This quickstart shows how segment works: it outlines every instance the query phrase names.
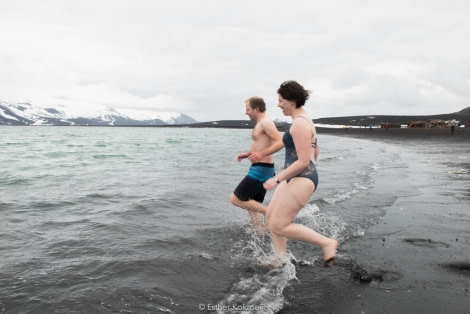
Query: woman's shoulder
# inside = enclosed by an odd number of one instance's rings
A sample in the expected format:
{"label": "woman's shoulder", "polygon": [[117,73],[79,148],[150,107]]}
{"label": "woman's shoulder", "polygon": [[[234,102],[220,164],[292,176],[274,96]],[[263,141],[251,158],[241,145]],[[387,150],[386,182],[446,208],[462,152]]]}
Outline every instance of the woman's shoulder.
{"label": "woman's shoulder", "polygon": [[313,120],[308,117],[308,115],[304,115],[300,116],[297,116],[292,122],[292,127],[293,133],[300,134],[309,134],[313,137],[315,137],[316,131],[316,129]]}
{"label": "woman's shoulder", "polygon": [[300,115],[298,116],[292,120],[292,125],[306,126],[311,127],[313,124],[313,120],[309,117],[306,115]]}

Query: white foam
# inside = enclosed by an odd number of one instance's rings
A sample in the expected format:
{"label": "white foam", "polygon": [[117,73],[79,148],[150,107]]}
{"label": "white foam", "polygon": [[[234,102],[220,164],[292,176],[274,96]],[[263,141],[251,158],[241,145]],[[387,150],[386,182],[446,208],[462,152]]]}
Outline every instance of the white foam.
{"label": "white foam", "polygon": [[342,217],[336,215],[331,213],[332,212],[324,213],[320,212],[320,208],[315,204],[306,204],[304,208],[300,212],[296,219],[301,221],[301,223],[314,230],[326,236],[341,240],[343,236],[342,235],[346,228],[346,224]]}
{"label": "white foam", "polygon": [[464,169],[459,169],[450,171],[447,173],[452,174],[466,174],[470,173],[470,169],[468,169],[462,168]]}
{"label": "white foam", "polygon": [[313,204],[307,203],[301,210],[297,216],[297,218],[308,217],[314,215],[320,211],[320,208],[315,204]]}
{"label": "white foam", "polygon": [[218,304],[219,308],[215,310],[219,313],[275,313],[283,308],[285,301],[284,297],[282,293],[292,279],[295,279],[295,266],[290,262],[293,257],[290,253],[280,263],[284,263],[282,267],[274,268],[273,264],[279,263],[279,259],[274,255],[268,230],[262,234],[256,231],[248,219],[244,229],[246,237],[236,242],[231,252],[234,267],[240,266],[245,267],[247,263],[258,269],[246,277],[241,278],[238,282],[233,285],[230,291]]}
{"label": "white foam", "polygon": [[200,254],[200,256],[206,259],[211,260],[214,258],[213,256],[205,252],[204,252]]}
{"label": "white foam", "polygon": [[353,190],[341,190],[337,191],[332,195],[328,197],[323,198],[324,201],[330,204],[335,204],[336,202],[340,202],[351,198],[352,196],[353,195],[357,193],[357,190],[355,189],[351,189]]}
{"label": "white foam", "polygon": [[288,262],[279,268],[274,268],[267,272],[258,274],[256,273],[249,277],[241,278],[239,282],[235,283],[227,296],[223,300],[218,303],[219,308],[218,313],[263,313],[267,314],[276,313],[282,309],[285,303],[284,297],[282,293],[291,280],[295,278],[295,267],[292,263]]}

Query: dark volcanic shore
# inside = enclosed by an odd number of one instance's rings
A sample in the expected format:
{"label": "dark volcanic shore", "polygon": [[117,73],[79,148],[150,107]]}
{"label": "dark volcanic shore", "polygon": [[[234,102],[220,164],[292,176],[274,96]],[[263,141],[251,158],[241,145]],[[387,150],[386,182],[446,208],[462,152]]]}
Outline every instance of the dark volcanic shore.
{"label": "dark volcanic shore", "polygon": [[385,123],[407,125],[412,121],[420,121],[429,122],[433,120],[457,120],[463,125],[470,123],[470,107],[455,113],[432,115],[378,115],[348,116],[334,117],[314,118],[315,123],[320,124],[340,125],[359,126],[368,126],[371,124],[375,126]]}
{"label": "dark volcanic shore", "polygon": [[[469,215],[468,208],[470,194],[468,194],[469,166],[468,159],[469,145],[464,143],[470,141],[470,128],[458,128],[451,136],[449,128],[433,129],[402,128],[398,129],[338,128],[317,128],[321,148],[323,142],[335,140],[330,138],[322,140],[322,135],[330,135],[373,140],[392,146],[407,147],[400,163],[406,164],[407,176],[396,176],[394,167],[382,171],[374,178],[375,186],[366,193],[370,195],[381,195],[383,189],[393,185],[407,192],[400,195],[391,206],[384,208],[384,215],[378,222],[367,229],[363,236],[349,238],[340,245],[336,265],[328,270],[320,266],[296,265],[296,276],[298,280],[284,290],[288,302],[280,314],[310,313],[379,313],[396,314],[419,313],[467,313],[470,306],[470,262],[468,256],[469,235],[468,228]],[[343,286],[334,286],[336,276]],[[433,157],[435,151],[441,152],[438,158]],[[413,151],[412,159],[406,157],[411,155],[407,151]],[[367,148],[367,140],[360,144]],[[443,152],[449,152],[449,157],[444,157]],[[358,151],[367,154],[366,148]]]}
{"label": "dark volcanic shore", "polygon": [[328,134],[342,136],[348,136],[358,138],[372,139],[385,140],[389,139],[412,140],[442,140],[454,142],[463,142],[470,141],[470,128],[457,128],[452,136],[450,128],[390,128],[392,129],[374,128],[371,130],[368,128],[351,128],[347,129],[339,128],[335,128],[317,127],[317,132],[319,135],[324,134]]}

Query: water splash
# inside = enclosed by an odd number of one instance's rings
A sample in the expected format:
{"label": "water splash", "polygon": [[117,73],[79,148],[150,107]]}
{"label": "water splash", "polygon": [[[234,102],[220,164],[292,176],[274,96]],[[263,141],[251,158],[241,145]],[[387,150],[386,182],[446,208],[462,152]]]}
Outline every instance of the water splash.
{"label": "water splash", "polygon": [[235,243],[233,249],[231,250],[233,265],[235,267],[244,269],[246,275],[240,278],[238,282],[234,283],[230,291],[218,304],[216,310],[220,313],[275,313],[282,309],[286,301],[283,295],[283,291],[289,284],[291,280],[296,278],[295,266],[290,261],[296,259],[290,253],[281,261],[275,256],[268,231],[261,233],[248,223],[243,228],[245,236],[240,240]]}
{"label": "water splash", "polygon": [[347,226],[342,217],[337,215],[330,212],[327,213],[321,212],[319,207],[315,204],[306,204],[297,217],[296,220],[310,228],[326,236],[334,238],[338,240],[343,240],[345,230]]}
{"label": "water splash", "polygon": [[288,285],[291,280],[295,278],[295,267],[292,263],[288,262],[281,267],[268,269],[264,271],[258,271],[246,277],[242,277],[239,282],[235,283],[226,297],[218,303],[219,309],[218,313],[275,313],[282,309],[286,301],[283,295],[283,291]]}

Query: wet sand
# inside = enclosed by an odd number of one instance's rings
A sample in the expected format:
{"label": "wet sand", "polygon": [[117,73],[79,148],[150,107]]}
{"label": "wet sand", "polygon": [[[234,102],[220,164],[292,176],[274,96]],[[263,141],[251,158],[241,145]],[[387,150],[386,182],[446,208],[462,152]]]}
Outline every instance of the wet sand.
{"label": "wet sand", "polygon": [[[470,306],[470,268],[469,251],[470,239],[468,231],[468,214],[464,216],[453,209],[448,209],[444,206],[434,207],[422,206],[428,201],[422,196],[406,198],[406,204],[398,204],[389,210],[382,221],[368,230],[366,237],[353,239],[344,244],[343,250],[355,258],[356,274],[352,268],[352,274],[356,276],[357,287],[345,302],[339,301],[333,313],[468,313]],[[364,279],[360,278],[361,273],[366,275]]]}
{"label": "wet sand", "polygon": [[[470,306],[470,191],[463,192],[463,196],[456,197],[448,187],[445,193],[440,193],[438,188],[431,191],[412,181],[412,176],[399,183],[405,191],[410,190],[409,196],[399,198],[392,207],[386,209],[385,215],[377,224],[366,230],[365,235],[349,239],[340,245],[336,266],[329,269],[322,268],[320,261],[316,267],[297,265],[296,269],[299,280],[294,282],[284,293],[290,304],[279,313],[394,313],[469,313]],[[448,142],[455,147],[463,147],[465,154],[470,154],[470,148],[466,142],[470,141],[470,129],[458,129],[451,137],[449,129],[348,129],[350,130],[317,128],[318,134],[328,134],[378,140],[386,142],[409,141],[410,146],[425,140],[443,145],[432,145],[433,149],[445,149]],[[386,186],[390,177],[385,174],[376,186]],[[343,283],[341,287],[335,285],[338,281]],[[467,175],[461,180],[470,180]]]}

